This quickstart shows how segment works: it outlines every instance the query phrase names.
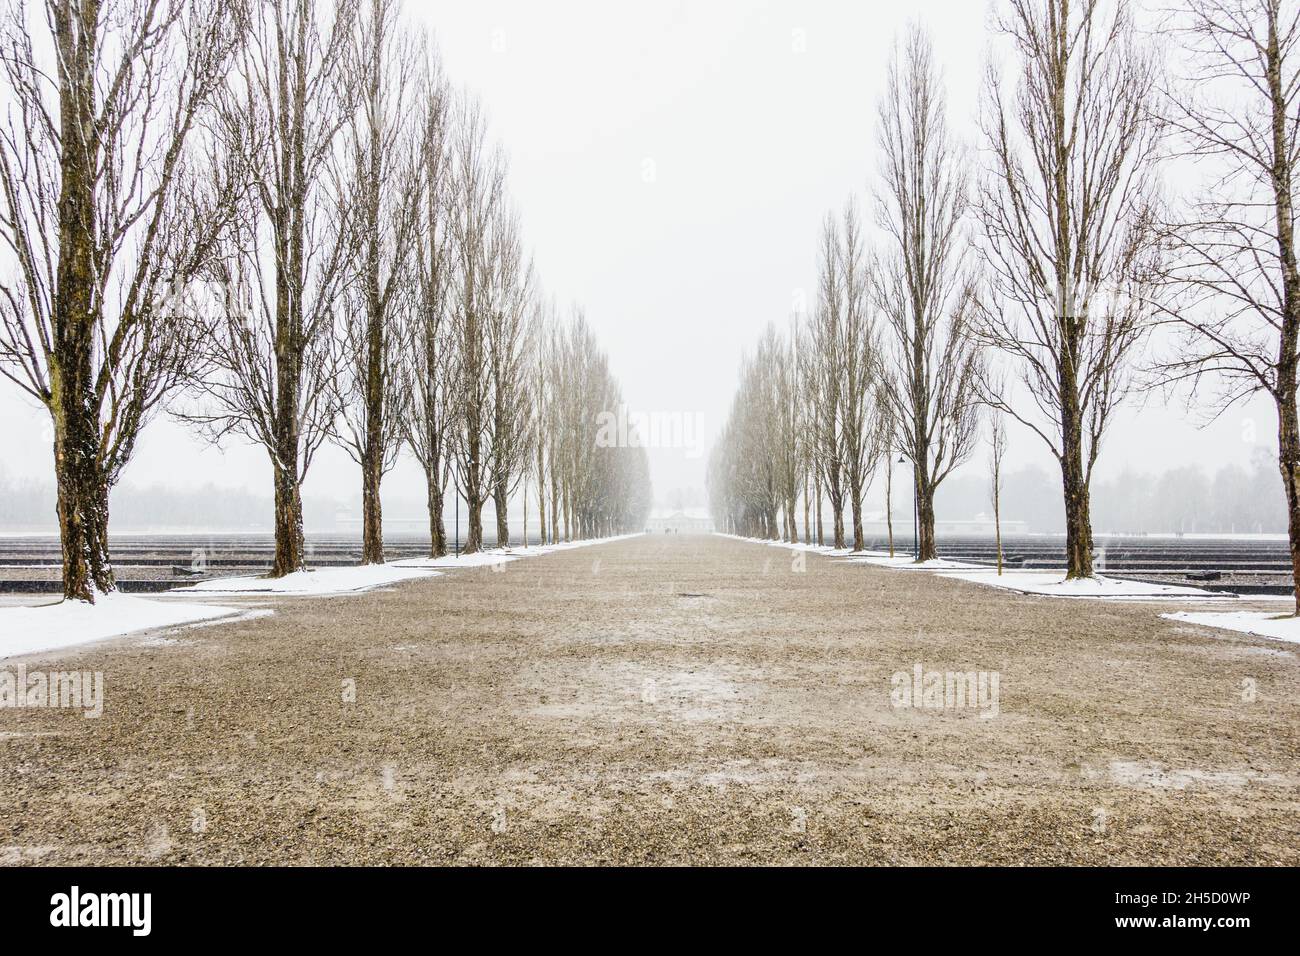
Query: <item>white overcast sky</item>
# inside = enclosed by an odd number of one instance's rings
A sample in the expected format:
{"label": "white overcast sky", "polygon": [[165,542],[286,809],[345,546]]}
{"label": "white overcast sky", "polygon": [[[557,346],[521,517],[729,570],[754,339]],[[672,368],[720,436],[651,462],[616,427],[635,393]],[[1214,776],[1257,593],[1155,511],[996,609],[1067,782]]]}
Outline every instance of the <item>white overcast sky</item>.
{"label": "white overcast sky", "polygon": [[[988,44],[988,7],[980,0],[916,0],[890,3],[769,0],[646,3],[503,0],[408,0],[408,12],[434,28],[449,78],[478,94],[511,159],[511,184],[544,286],[563,305],[580,302],[606,350],[633,410],[697,415],[705,449],[727,412],[741,356],[769,322],[787,323],[799,291],[813,287],[818,222],[852,192],[865,200],[875,166],[874,119],[890,47],[910,19],[928,27],[947,78],[951,122],[959,135],[973,142],[979,82]],[[1276,426],[1267,402],[1235,409],[1206,431],[1194,428],[1181,404],[1166,409],[1158,401],[1124,413],[1103,452],[1098,476],[1199,462],[1212,471],[1226,460],[1246,460],[1251,450],[1249,417],[1257,442],[1270,443]],[[160,421],[147,432],[126,481],[196,486],[211,482],[269,492],[265,454],[254,449],[207,450],[174,423]],[[6,438],[2,462],[11,475],[49,475],[48,429],[43,413],[29,407],[8,386],[0,386],[0,430]],[[656,493],[703,483],[704,459],[677,449],[652,455]],[[306,493],[353,495],[360,478],[348,458],[333,452],[315,464]],[[1031,433],[1013,429],[1012,462],[1051,462]],[[421,496],[419,473],[407,463],[386,480],[386,495]]]}

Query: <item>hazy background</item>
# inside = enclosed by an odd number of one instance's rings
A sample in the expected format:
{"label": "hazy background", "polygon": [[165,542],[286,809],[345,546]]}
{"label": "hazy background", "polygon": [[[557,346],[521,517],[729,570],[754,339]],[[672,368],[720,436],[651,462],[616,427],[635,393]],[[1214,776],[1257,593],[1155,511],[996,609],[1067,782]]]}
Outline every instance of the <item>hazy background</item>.
{"label": "hazy background", "polygon": [[[688,415],[690,447],[651,450],[653,481],[662,504],[702,503],[706,452],[727,413],[741,357],[769,322],[788,323],[801,298],[811,298],[819,220],[852,192],[865,202],[875,166],[874,121],[889,52],[899,31],[913,18],[929,27],[948,80],[950,118],[959,135],[974,143],[974,117],[987,41],[987,6],[979,0],[912,0],[908,3],[738,2],[623,4],[588,2],[408,2],[408,11],[434,27],[449,77],[477,93],[512,159],[511,184],[544,286],[563,307],[580,303],[608,353],[632,411]],[[1113,428],[1097,467],[1096,527],[1132,521],[1161,525],[1230,520],[1221,514],[1227,505],[1255,508],[1259,525],[1284,519],[1277,470],[1264,457],[1274,445],[1275,420],[1267,400],[1235,408],[1205,429],[1195,427],[1204,414],[1152,395],[1143,406],[1127,409]],[[114,527],[172,513],[205,525],[223,521],[270,526],[269,466],[263,451],[248,447],[209,448],[172,421],[158,420],[147,429],[114,501]],[[50,434],[47,417],[0,381],[0,524],[52,526]],[[1006,512],[1048,531],[1059,481],[1053,461],[1036,436],[1012,424],[1008,471],[1026,476]],[[359,471],[341,451],[321,453],[305,485],[308,527],[328,524],[339,509],[358,508]],[[939,498],[940,517],[964,518],[988,507],[983,448]],[[422,518],[422,474],[407,460],[385,479],[385,519]]]}

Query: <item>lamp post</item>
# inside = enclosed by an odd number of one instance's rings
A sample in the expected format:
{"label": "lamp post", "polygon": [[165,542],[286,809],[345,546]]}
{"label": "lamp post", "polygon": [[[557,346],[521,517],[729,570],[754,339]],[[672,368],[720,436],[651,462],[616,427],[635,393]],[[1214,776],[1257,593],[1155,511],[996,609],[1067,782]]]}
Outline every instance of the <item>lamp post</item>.
{"label": "lamp post", "polygon": [[917,473],[915,461],[910,459],[905,454],[901,454],[898,463],[903,463],[906,461],[912,461],[913,467],[914,534],[913,541],[914,561],[919,561],[919,500],[917,484]]}
{"label": "lamp post", "polygon": [[920,495],[917,486],[917,463],[914,458],[911,467],[911,548],[913,548],[912,561],[920,561]]}

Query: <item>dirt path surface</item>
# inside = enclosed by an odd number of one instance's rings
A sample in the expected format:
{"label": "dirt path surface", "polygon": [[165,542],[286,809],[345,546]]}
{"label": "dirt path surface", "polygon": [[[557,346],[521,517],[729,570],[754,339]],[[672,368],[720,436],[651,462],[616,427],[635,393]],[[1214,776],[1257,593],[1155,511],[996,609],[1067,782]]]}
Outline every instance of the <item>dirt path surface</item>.
{"label": "dirt path surface", "polygon": [[[1023,597],[915,572],[885,570],[716,537],[658,535],[451,574],[358,596],[277,601],[273,617],[122,639],[20,661],[30,669],[103,671],[106,705],[100,720],[69,711],[0,709],[0,863],[881,863],[1078,863],[1297,864],[1300,853],[1300,647],[1159,620],[1152,605]],[[921,670],[997,672],[997,715],[988,707],[900,708],[891,675]]]}

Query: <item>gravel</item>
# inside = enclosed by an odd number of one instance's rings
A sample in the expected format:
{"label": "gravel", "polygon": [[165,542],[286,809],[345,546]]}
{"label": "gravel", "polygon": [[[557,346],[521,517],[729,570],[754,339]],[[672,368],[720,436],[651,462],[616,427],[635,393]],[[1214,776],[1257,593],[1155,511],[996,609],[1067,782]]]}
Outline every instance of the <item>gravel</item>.
{"label": "gravel", "polygon": [[[907,574],[715,537],[658,534],[344,597],[244,601],[277,613],[237,623],[136,635],[23,661],[29,669],[103,671],[105,715],[96,721],[71,710],[0,709],[0,760],[7,784],[0,805],[0,862],[56,864],[598,864],[720,863],[901,864],[1295,864],[1300,862],[1300,661],[1290,645],[1158,619],[1171,604],[1067,601],[1018,595],[916,572]],[[922,670],[997,672],[998,711],[893,707],[891,675]]]}

